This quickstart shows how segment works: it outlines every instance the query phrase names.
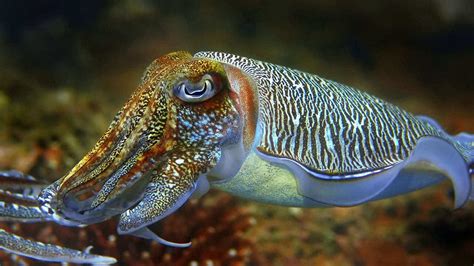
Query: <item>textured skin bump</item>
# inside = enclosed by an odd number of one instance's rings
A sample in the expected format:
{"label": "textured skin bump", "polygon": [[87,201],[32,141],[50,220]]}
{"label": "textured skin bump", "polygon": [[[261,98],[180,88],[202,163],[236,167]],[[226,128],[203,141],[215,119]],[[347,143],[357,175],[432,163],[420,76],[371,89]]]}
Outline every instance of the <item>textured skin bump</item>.
{"label": "textured skin bump", "polygon": [[310,171],[327,175],[350,176],[391,167],[407,158],[420,138],[424,136],[440,136],[444,138],[444,134],[432,126],[395,106],[351,87],[310,74],[288,68],[243,57],[219,52],[200,52],[193,56],[200,58],[210,58],[239,68],[254,80],[258,88],[259,112],[259,126],[263,136],[257,145],[259,151],[272,156],[290,159],[301,164]]}

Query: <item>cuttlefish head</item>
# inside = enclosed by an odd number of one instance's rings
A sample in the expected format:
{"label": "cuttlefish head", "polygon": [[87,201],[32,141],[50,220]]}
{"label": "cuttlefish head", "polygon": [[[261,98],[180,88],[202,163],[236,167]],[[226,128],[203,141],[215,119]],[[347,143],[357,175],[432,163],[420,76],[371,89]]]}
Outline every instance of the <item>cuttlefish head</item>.
{"label": "cuttlefish head", "polygon": [[[255,101],[252,84],[239,70],[209,59],[194,58],[186,52],[175,52],[156,59],[147,69],[138,88],[118,114],[103,137],[98,142],[90,153],[85,156],[69,173],[44,190],[40,196],[40,203],[44,211],[49,213],[57,221],[66,224],[99,222],[136,206],[149,194],[158,195],[156,201],[170,202],[167,207],[159,208],[161,213],[174,208],[183,201],[180,194],[189,194],[196,189],[198,181],[204,176],[212,182],[232,177],[239,169],[242,159],[250,148],[255,130],[255,117],[251,114],[255,108]],[[163,187],[169,188],[170,192],[160,192]],[[181,198],[167,201],[167,196]]]}

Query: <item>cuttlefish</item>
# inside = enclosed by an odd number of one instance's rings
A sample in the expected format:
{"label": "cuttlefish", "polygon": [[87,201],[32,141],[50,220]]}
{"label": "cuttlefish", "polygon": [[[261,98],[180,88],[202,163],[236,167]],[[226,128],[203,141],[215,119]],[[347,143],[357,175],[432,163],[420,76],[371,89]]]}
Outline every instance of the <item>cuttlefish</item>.
{"label": "cuttlefish", "polygon": [[[438,123],[428,117],[416,116],[380,99],[348,86],[304,72],[236,55],[219,52],[200,52],[193,55],[186,52],[174,52],[156,59],[147,69],[137,89],[115,118],[105,134],[90,152],[67,174],[41,191],[38,197],[39,208],[47,219],[71,226],[96,223],[120,214],[118,232],[151,239],[176,247],[186,247],[191,243],[174,243],[161,238],[146,227],[173,213],[191,197],[201,196],[213,187],[250,200],[287,206],[310,207],[352,206],[417,190],[450,179],[455,191],[454,205],[459,208],[469,199],[473,199],[472,177],[474,170],[474,135],[463,133],[453,136],[447,134]],[[38,251],[41,247],[33,243],[31,249]],[[45,259],[54,261],[54,253]]]}

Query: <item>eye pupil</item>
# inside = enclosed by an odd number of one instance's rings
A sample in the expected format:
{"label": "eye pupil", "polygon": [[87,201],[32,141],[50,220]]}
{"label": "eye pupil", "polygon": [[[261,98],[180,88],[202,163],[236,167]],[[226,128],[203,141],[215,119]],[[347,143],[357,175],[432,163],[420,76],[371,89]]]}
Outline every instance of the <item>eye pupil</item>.
{"label": "eye pupil", "polygon": [[192,88],[187,86],[185,86],[184,90],[185,94],[187,94],[191,96],[199,96],[203,95],[206,91],[207,90],[206,86],[206,82],[201,88],[197,87]]}
{"label": "eye pupil", "polygon": [[201,80],[201,81],[197,83],[193,83],[189,81],[184,82],[175,87],[174,94],[180,99],[186,102],[201,102],[206,100],[214,96],[216,92],[212,78],[210,75],[205,75]]}

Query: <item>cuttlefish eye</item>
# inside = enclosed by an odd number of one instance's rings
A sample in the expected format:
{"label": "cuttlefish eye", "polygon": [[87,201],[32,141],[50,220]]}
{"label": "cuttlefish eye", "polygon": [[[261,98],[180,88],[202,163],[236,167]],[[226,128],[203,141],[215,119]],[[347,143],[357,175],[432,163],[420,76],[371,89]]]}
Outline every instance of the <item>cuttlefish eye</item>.
{"label": "cuttlefish eye", "polygon": [[187,80],[180,82],[174,87],[173,92],[176,97],[183,101],[188,102],[202,102],[209,99],[215,95],[218,91],[218,86],[216,86],[216,82],[210,74],[205,74],[199,82],[195,83],[191,81]]}

